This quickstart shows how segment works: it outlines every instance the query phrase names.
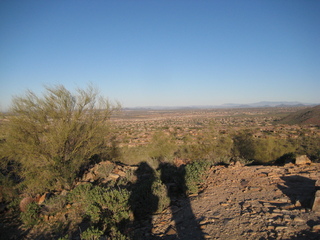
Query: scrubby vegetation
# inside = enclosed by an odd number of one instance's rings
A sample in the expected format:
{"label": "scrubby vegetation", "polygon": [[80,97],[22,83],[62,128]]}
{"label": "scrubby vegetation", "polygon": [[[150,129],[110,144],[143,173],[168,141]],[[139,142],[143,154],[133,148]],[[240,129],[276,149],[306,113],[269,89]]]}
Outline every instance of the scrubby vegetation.
{"label": "scrubby vegetation", "polygon": [[[170,206],[171,202],[176,198],[198,193],[209,169],[213,166],[221,164],[228,165],[235,162],[245,164],[283,164],[294,159],[295,155],[306,154],[315,162],[320,160],[320,132],[318,126],[287,128],[283,126],[277,128],[271,125],[278,115],[273,113],[272,117],[267,117],[258,112],[256,116],[249,118],[245,115],[237,116],[233,118],[193,118],[186,123],[179,117],[173,121],[165,120],[152,120],[148,122],[132,121],[113,121],[126,118],[118,112],[120,107],[99,96],[98,91],[91,87],[79,89],[74,95],[62,86],[48,87],[42,97],[28,91],[25,96],[14,98],[10,113],[2,117],[0,125],[2,134],[0,140],[0,201],[6,207],[2,211],[19,219],[25,230],[33,230],[33,237],[48,239],[98,239],[103,236],[113,239],[138,239],[134,227],[142,222],[151,224],[151,215],[159,213]],[[20,200],[25,197],[29,199],[22,213],[18,210]],[[127,172],[120,174],[114,173],[118,166],[131,166]],[[94,179],[84,175],[95,165]],[[38,201],[41,196],[47,196],[42,202]],[[106,161],[114,164],[97,164]],[[116,112],[118,117],[112,118]],[[113,179],[108,178],[113,173]]]}

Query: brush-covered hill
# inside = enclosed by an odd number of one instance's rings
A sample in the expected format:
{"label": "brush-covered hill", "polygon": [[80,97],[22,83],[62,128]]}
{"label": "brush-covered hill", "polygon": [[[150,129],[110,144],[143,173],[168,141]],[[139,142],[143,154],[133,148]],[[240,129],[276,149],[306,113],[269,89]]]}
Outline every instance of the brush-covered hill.
{"label": "brush-covered hill", "polygon": [[317,106],[301,110],[298,111],[290,114],[279,121],[279,123],[290,124],[313,124],[320,125],[320,105],[317,105]]}

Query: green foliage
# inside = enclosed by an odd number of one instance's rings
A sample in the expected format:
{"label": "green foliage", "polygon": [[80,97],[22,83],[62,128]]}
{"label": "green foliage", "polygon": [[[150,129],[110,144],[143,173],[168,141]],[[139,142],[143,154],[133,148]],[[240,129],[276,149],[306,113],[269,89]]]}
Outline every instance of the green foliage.
{"label": "green foliage", "polygon": [[260,163],[271,163],[273,162],[280,157],[287,153],[294,152],[295,150],[295,144],[285,139],[277,139],[271,136],[263,139],[256,139],[253,144],[254,152],[254,160]]}
{"label": "green foliage", "polygon": [[16,188],[16,184],[14,182],[10,177],[10,175],[5,175],[0,172],[0,202],[9,202],[16,198],[18,194],[18,192]]}
{"label": "green foliage", "polygon": [[234,156],[235,156],[247,159],[254,159],[256,148],[255,150],[254,144],[254,140],[252,134],[253,133],[248,130],[244,130],[239,132],[233,136],[233,143],[234,141],[233,152]]}
{"label": "green foliage", "polygon": [[68,194],[67,198],[70,203],[74,203],[78,204],[82,213],[83,217],[88,217],[92,223],[97,224],[103,222],[103,227],[110,230],[113,226],[114,227],[118,228],[118,225],[123,221],[129,220],[130,216],[130,208],[128,200],[130,193],[125,189],[107,187],[109,188],[103,188],[98,186],[94,186],[89,183],[87,184],[83,184],[78,186]]}
{"label": "green foliage", "polygon": [[297,153],[299,154],[308,155],[308,156],[311,160],[315,162],[319,162],[320,160],[320,136],[302,136],[297,140],[298,146]]}
{"label": "green foliage", "polygon": [[185,167],[185,181],[187,189],[187,194],[193,194],[198,193],[199,189],[199,184],[203,182],[203,177],[207,172],[207,171],[210,166],[210,162],[208,161],[202,160],[204,161],[195,161]]}
{"label": "green foliage", "polygon": [[91,227],[87,229],[81,234],[81,239],[86,240],[96,240],[100,239],[101,236],[103,236],[103,231],[100,230],[96,228],[92,227]]}
{"label": "green foliage", "polygon": [[69,240],[69,235],[68,234],[62,237],[59,237],[58,240]]}
{"label": "green foliage", "polygon": [[105,178],[106,179],[112,171],[114,169],[114,165],[112,164],[100,164],[98,167],[97,171],[96,171],[98,176],[101,178]]}
{"label": "green foliage", "polygon": [[157,132],[153,135],[151,143],[148,147],[149,149],[149,157],[152,158],[156,159],[161,162],[164,161],[171,160],[173,157],[176,147],[174,142],[171,136],[164,134],[166,133],[161,132]]}
{"label": "green foliage", "polygon": [[60,188],[69,188],[80,169],[87,164],[92,156],[103,153],[106,146],[106,138],[110,132],[109,126],[106,122],[117,108],[112,106],[106,99],[101,98],[96,90],[89,86],[86,90],[78,89],[76,94],[73,94],[62,86],[47,87],[43,96],[39,97],[35,93],[28,91],[25,96],[14,98],[11,110],[13,115],[10,119],[5,136],[6,141],[3,145],[6,158],[15,160],[22,165],[21,175],[25,178],[27,191],[33,193]]}
{"label": "green foliage", "polygon": [[140,146],[130,147],[124,147],[119,150],[119,155],[118,160],[126,164],[134,165],[138,164],[142,162],[149,162],[155,160],[156,164],[152,164],[156,169],[159,162],[168,161],[172,160],[175,152],[178,148],[173,140],[172,136],[167,135],[162,132],[156,132],[153,136],[151,141],[149,144]]}
{"label": "green foliage", "polygon": [[37,224],[40,220],[39,216],[40,210],[40,206],[34,202],[33,202],[29,204],[28,205],[26,211],[21,213],[21,216],[20,214],[21,219],[26,226],[33,226]]}
{"label": "green foliage", "polygon": [[51,215],[54,215],[62,211],[66,204],[67,200],[66,196],[61,195],[57,195],[50,198],[51,199],[46,200],[45,204],[46,208],[46,212]]}
{"label": "green foliage", "polygon": [[158,207],[157,212],[161,212],[170,205],[170,200],[167,194],[167,189],[165,185],[162,182],[159,175],[160,175],[157,171],[156,177],[153,183],[152,182],[151,190],[154,195],[158,198]]}
{"label": "green foliage", "polygon": [[192,143],[192,140],[187,137],[185,139],[185,145],[181,146],[178,152],[178,157],[186,159],[197,160],[213,160],[219,157],[223,156],[230,157],[232,156],[233,140],[229,135],[225,134],[221,134],[216,130],[215,130],[214,126],[210,126],[203,135],[197,137],[196,141]]}
{"label": "green foliage", "polygon": [[148,146],[136,146],[134,147],[122,147],[120,150],[120,154],[119,161],[130,165],[136,165],[140,163],[141,162],[146,162],[149,158],[149,151]]}

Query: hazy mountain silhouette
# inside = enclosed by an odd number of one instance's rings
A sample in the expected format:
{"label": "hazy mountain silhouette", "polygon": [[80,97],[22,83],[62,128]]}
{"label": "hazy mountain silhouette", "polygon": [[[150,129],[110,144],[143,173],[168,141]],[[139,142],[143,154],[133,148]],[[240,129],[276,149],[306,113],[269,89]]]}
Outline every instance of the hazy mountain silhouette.
{"label": "hazy mountain silhouette", "polygon": [[294,102],[281,101],[283,102],[262,101],[261,102],[245,104],[228,103],[220,105],[200,105],[196,106],[192,105],[188,106],[153,106],[135,107],[125,108],[123,109],[132,110],[174,110],[183,109],[187,110],[188,109],[203,109],[224,108],[251,108],[272,107],[288,107],[309,106],[313,106],[317,104],[308,103]]}

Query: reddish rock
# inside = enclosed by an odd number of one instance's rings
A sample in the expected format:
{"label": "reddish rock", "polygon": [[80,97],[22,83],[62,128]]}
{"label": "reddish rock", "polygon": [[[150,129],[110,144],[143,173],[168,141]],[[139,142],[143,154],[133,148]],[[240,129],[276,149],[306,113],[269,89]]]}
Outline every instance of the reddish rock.
{"label": "reddish rock", "polygon": [[31,197],[26,197],[22,199],[19,206],[21,211],[24,212],[27,210],[27,207],[30,203],[35,202],[35,199]]}
{"label": "reddish rock", "polygon": [[36,202],[40,205],[46,201],[49,197],[49,193],[46,193],[44,194],[38,198]]}

